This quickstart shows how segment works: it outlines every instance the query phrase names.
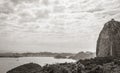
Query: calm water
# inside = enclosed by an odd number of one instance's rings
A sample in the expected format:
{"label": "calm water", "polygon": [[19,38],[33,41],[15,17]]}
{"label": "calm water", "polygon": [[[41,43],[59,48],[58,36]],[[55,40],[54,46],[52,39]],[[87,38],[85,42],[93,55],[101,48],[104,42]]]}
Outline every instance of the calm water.
{"label": "calm water", "polygon": [[29,63],[31,62],[36,63],[42,66],[46,64],[60,63],[69,62],[75,62],[75,60],[69,59],[55,59],[52,57],[23,57],[19,58],[0,58],[0,73],[5,73],[9,70],[11,70],[11,69],[24,64]]}

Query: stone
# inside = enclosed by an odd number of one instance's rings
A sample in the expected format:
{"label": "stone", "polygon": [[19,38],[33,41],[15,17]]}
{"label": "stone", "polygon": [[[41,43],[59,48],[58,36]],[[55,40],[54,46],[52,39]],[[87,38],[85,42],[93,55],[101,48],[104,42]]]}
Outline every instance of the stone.
{"label": "stone", "polygon": [[7,72],[8,73],[40,73],[41,67],[40,65],[33,63],[27,63],[29,64],[25,64],[17,67]]}

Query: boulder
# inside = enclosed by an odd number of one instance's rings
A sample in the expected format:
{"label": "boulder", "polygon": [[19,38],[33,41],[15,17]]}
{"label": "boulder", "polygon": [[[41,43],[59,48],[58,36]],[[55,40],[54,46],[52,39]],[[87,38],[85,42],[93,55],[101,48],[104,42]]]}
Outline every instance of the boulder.
{"label": "boulder", "polygon": [[33,63],[27,63],[29,64],[25,64],[17,67],[7,72],[8,73],[39,73],[41,69],[41,66],[37,64]]}

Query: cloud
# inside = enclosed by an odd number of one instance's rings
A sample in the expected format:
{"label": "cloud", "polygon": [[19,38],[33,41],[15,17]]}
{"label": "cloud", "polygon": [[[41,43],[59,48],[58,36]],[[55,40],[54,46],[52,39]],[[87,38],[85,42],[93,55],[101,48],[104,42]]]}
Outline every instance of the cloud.
{"label": "cloud", "polygon": [[63,13],[65,9],[65,6],[54,6],[53,12],[57,12],[58,13],[62,12]]}
{"label": "cloud", "polygon": [[42,0],[42,4],[47,5],[49,5],[49,0]]}
{"label": "cloud", "polygon": [[[95,45],[98,35],[104,24],[106,22],[112,18],[114,18],[118,20],[120,19],[120,1],[118,0],[98,0],[100,1],[94,0],[1,0],[0,7],[0,38],[5,38],[1,40],[6,40],[6,42],[10,40],[16,41],[19,42],[23,41],[23,43],[28,43],[33,41],[37,41],[35,44],[46,42],[45,44],[47,45],[51,43],[48,42],[52,42],[54,45],[57,41],[58,43],[55,45],[61,44],[62,41],[62,43],[65,47],[66,48],[74,41],[81,44],[81,45],[76,44],[77,47],[84,48],[86,49],[90,47],[94,49],[91,50],[95,50]],[[90,46],[86,48],[86,44]],[[63,44],[66,42],[67,42],[65,45]],[[89,39],[89,42],[85,42],[88,41]],[[71,46],[74,47],[74,45]],[[30,41],[27,40],[32,40]],[[90,43],[92,42],[93,44]],[[56,48],[58,47],[57,45]]]}
{"label": "cloud", "polygon": [[19,4],[24,3],[22,2],[28,3],[39,2],[39,0],[33,0],[35,1],[31,0],[9,0],[16,5]]}
{"label": "cloud", "polygon": [[14,9],[12,7],[9,3],[2,3],[4,4],[0,4],[0,13],[6,14],[13,13]]}
{"label": "cloud", "polygon": [[39,10],[35,13],[36,17],[36,18],[40,19],[43,18],[41,19],[47,18],[45,19],[49,18],[49,12],[50,14],[49,10]]}

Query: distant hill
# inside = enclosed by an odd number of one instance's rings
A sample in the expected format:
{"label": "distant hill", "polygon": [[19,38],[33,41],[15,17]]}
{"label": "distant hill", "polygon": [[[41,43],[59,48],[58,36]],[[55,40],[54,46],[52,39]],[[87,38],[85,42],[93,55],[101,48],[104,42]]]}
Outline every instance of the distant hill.
{"label": "distant hill", "polygon": [[82,59],[87,59],[94,58],[95,57],[95,53],[89,52],[80,52],[74,55],[69,57],[70,58],[77,60]]}
{"label": "distant hill", "polygon": [[57,59],[62,58],[73,59],[77,60],[82,59],[87,59],[95,57],[95,53],[89,52],[80,52],[76,54],[74,53],[59,53],[45,52],[40,52],[38,53],[0,53],[0,57],[16,57],[14,58],[19,57],[53,57]]}
{"label": "distant hill", "polygon": [[61,54],[57,54],[59,55],[54,56],[54,58],[59,59],[60,59],[63,58],[61,59],[67,58],[67,57]]}
{"label": "distant hill", "polygon": [[0,53],[0,57],[54,57],[58,55],[65,56],[63,57],[74,55],[73,53],[59,53],[45,52],[40,52],[38,53]]}

